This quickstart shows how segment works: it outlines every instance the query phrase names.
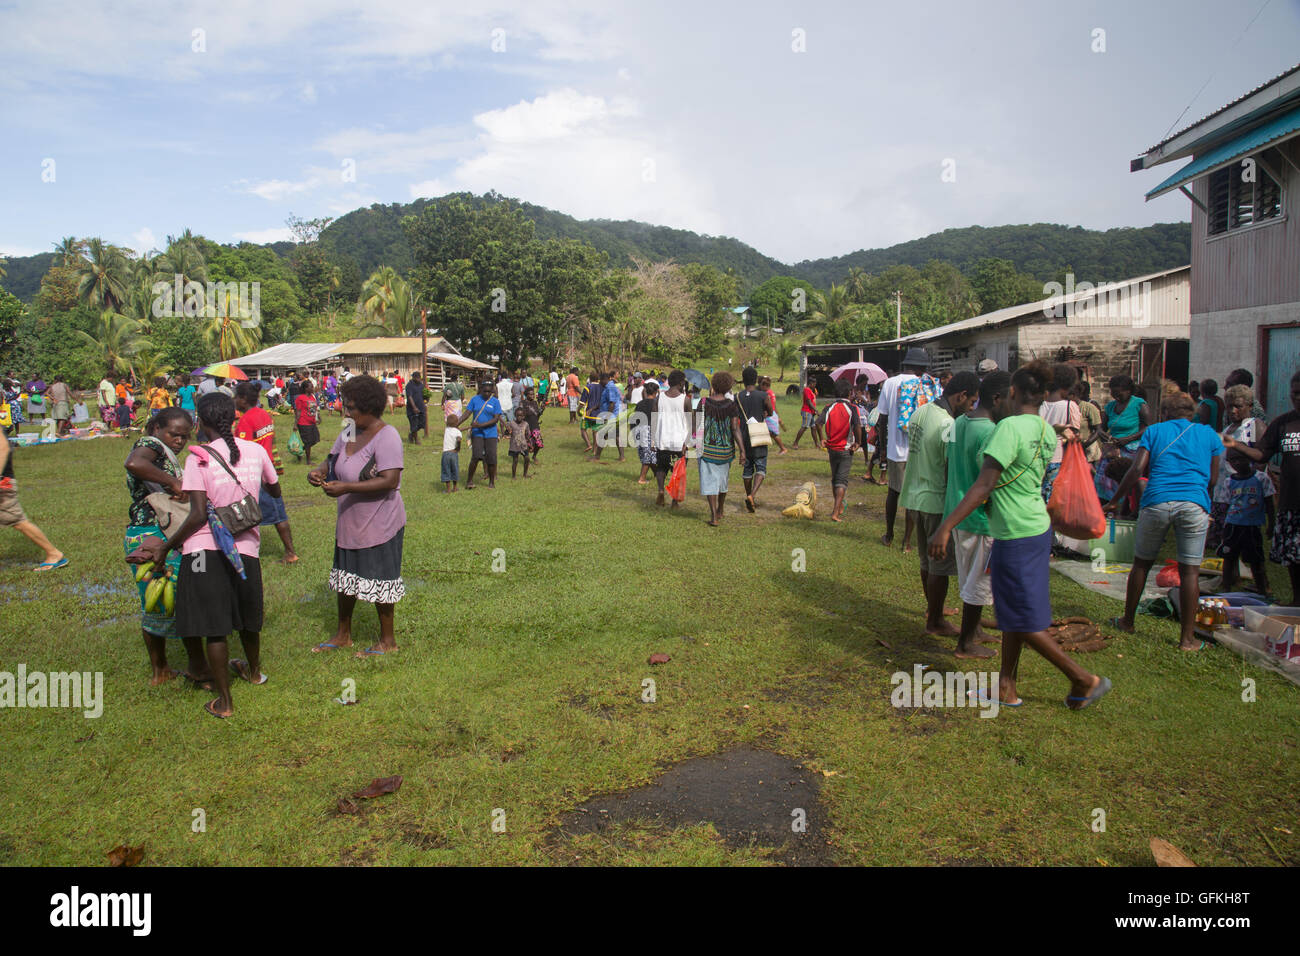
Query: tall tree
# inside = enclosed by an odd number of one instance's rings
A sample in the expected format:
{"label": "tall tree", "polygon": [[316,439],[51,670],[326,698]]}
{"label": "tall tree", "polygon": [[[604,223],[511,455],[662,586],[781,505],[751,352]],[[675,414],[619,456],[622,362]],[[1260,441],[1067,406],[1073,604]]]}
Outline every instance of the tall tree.
{"label": "tall tree", "polygon": [[78,297],[84,302],[96,308],[117,311],[126,299],[130,269],[127,258],[118,247],[105,243],[99,238],[92,238],[88,243],[86,256],[78,266],[79,280],[77,290]]}
{"label": "tall tree", "polygon": [[123,373],[132,369],[132,360],[144,349],[152,349],[154,345],[140,334],[140,322],[109,310],[104,310],[90,333],[78,330],[76,334],[83,342],[91,347],[109,374]]}

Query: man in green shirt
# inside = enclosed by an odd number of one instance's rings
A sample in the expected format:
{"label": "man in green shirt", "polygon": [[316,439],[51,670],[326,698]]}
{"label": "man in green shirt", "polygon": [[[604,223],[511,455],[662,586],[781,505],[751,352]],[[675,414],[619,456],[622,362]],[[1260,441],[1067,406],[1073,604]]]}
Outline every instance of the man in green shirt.
{"label": "man in green shirt", "polygon": [[[980,646],[989,638],[981,629],[982,608],[993,604],[989,567],[993,540],[989,532],[987,512],[981,506],[954,529],[951,553],[955,555],[960,593],[963,604],[961,630],[955,655],[959,658],[986,658],[994,656],[993,650]],[[944,514],[952,512],[978,477],[984,461],[984,448],[995,429],[993,414],[1006,402],[1011,376],[1002,370],[988,373],[980,384],[978,405],[955,420],[948,452],[948,470]]]}
{"label": "man in green shirt", "polygon": [[[948,444],[951,440],[955,417],[963,415],[975,402],[980,384],[975,372],[963,371],[952,376],[939,399],[921,406],[912,416],[908,428],[908,461],[900,497],[903,507],[913,513],[921,541],[926,542],[942,523],[948,479]],[[926,547],[919,550],[922,591],[927,603],[926,633],[955,636],[960,632],[944,619],[944,606],[949,586],[948,578],[958,573],[953,550],[941,559],[931,558]]]}

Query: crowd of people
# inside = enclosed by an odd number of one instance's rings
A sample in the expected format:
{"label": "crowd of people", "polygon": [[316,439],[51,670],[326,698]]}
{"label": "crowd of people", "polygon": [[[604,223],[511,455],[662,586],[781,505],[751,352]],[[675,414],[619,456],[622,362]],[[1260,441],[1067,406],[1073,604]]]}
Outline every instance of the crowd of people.
{"label": "crowd of people", "polygon": [[[886,485],[883,546],[893,546],[899,506],[904,513],[903,551],[919,538],[919,577],[926,632],[954,638],[957,658],[990,658],[1001,641],[1001,704],[1020,706],[1015,674],[1025,645],[1046,657],[1069,680],[1068,707],[1085,708],[1110,690],[1110,681],[1081,667],[1050,638],[1049,559],[1078,544],[1053,531],[1048,506],[1069,444],[1077,443],[1106,516],[1134,519],[1135,554],[1123,613],[1109,623],[1131,632],[1150,571],[1172,530],[1179,575],[1180,647],[1191,652],[1205,647],[1193,630],[1206,542],[1223,560],[1223,589],[1237,588],[1244,563],[1257,590],[1271,601],[1265,556],[1288,569],[1294,600],[1300,589],[1300,372],[1291,383],[1293,410],[1268,423],[1245,369],[1230,374],[1222,398],[1213,379],[1186,389],[1167,381],[1156,404],[1125,374],[1109,379],[1107,403],[1096,403],[1072,364],[1031,361],[1009,374],[987,359],[974,370],[932,375],[924,348],[905,353],[900,372],[875,385],[864,376],[840,378],[827,402],[809,385],[802,388],[799,431],[786,449],[772,381],[746,365],[737,384],[730,373],[636,372],[622,378],[607,372],[503,370],[462,383],[456,370],[441,385],[441,482],[448,494],[460,488],[460,452],[468,428],[470,459],[464,489],[496,485],[499,441],[507,439],[512,478],[531,478],[544,445],[541,423],[549,407],[567,408],[589,462],[607,464],[635,447],[639,485],[655,479],[658,507],[682,505],[686,463],[693,459],[710,527],[723,521],[733,462],[739,459],[745,510],[755,512],[767,472],[770,447],[795,451],[806,431],[827,457],[833,494],[830,518],[842,522],[855,454],[862,449],[866,481]],[[403,407],[411,445],[428,436],[430,391],[420,374],[358,375],[345,368],[312,375],[304,370],[266,382],[225,382],[212,376],[157,379],[147,389],[105,376],[98,389],[101,409],[149,409],[125,463],[129,506],[123,545],[140,593],[141,626],[155,684],[180,676],[217,692],[205,709],[218,718],[233,713],[230,676],[262,684],[259,636],[263,619],[260,528],[275,527],[285,565],[300,561],[279,484],[285,469],[276,450],[276,408],[290,413],[290,448],[307,461],[309,483],[338,501],[331,583],[339,604],[336,633],[312,648],[321,653],[352,647],[352,620],[358,600],[376,605],[380,639],[357,657],[396,653],[395,608],[405,592],[401,571],[405,510],[400,492],[404,438],[384,414]],[[0,525],[16,527],[44,552],[38,571],[66,566],[68,560],[24,514],[17,500],[11,445],[0,437]],[[60,380],[19,383],[10,374],[4,386],[52,405],[57,417],[74,398]],[[331,409],[344,418],[342,430],[322,462],[313,461],[321,414]],[[956,577],[962,607],[959,627],[947,621],[950,579]],[[185,647],[185,669],[169,667],[166,641],[175,638]],[[231,661],[225,643],[238,631],[245,656]],[[991,636],[982,615],[992,607],[1000,637]]]}

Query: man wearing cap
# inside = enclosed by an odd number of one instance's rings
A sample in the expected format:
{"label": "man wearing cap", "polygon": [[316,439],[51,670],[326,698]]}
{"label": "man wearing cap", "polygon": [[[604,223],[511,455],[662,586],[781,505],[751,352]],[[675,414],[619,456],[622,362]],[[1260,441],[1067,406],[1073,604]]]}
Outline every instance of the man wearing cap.
{"label": "man wearing cap", "polygon": [[[922,347],[910,347],[904,357],[899,374],[887,379],[882,385],[878,407],[878,428],[883,425],[887,431],[886,449],[888,489],[886,500],[886,531],[880,542],[887,546],[892,545],[899,498],[902,490],[908,455],[908,427],[912,415],[917,408],[938,398],[940,393],[937,382],[926,373],[929,366],[929,355]],[[915,518],[909,510],[905,516],[904,552],[910,551]]]}
{"label": "man wearing cap", "polygon": [[991,373],[999,370],[997,362],[990,358],[985,358],[978,363],[977,372],[981,380],[987,375]]}

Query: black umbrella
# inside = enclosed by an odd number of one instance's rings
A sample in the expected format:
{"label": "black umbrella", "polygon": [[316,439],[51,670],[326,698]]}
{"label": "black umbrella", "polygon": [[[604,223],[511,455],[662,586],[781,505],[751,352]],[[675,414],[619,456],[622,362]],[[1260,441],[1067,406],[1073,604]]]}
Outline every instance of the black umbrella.
{"label": "black umbrella", "polygon": [[704,389],[710,389],[709,379],[704,373],[694,369],[687,369],[684,374],[687,380],[691,385]]}

